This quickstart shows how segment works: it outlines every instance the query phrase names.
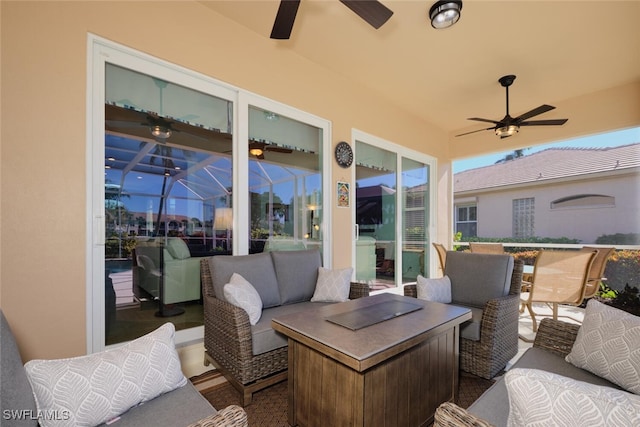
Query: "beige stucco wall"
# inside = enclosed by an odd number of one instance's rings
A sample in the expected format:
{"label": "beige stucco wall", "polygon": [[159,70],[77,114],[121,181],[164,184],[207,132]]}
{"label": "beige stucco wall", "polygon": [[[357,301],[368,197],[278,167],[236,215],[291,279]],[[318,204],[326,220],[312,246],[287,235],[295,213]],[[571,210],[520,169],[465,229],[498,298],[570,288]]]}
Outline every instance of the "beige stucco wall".
{"label": "beige stucco wall", "polygon": [[[366,89],[326,71],[278,46],[272,41],[237,25],[195,2],[160,2],[152,6],[149,2],[8,2],[2,1],[2,201],[6,208],[2,213],[2,243],[3,251],[1,280],[2,308],[14,327],[24,358],[69,356],[86,353],[85,309],[86,245],[86,126],[87,36],[89,32],[309,112],[332,121],[332,143],[350,139],[352,127],[443,159],[447,158],[446,133],[389,104]],[[351,218],[348,210],[333,208],[332,248],[335,267],[347,266],[351,260],[350,244],[345,244],[343,236],[350,236]],[[345,174],[336,168],[334,181]]]}
{"label": "beige stucco wall", "polygon": [[[523,198],[535,198],[535,211],[534,215],[535,233],[537,237],[564,237],[580,240],[580,243],[591,244],[601,235],[608,234],[638,232],[638,219],[636,214],[640,207],[640,176],[637,172],[612,176],[593,176],[589,178],[576,180],[565,180],[531,186],[522,186],[506,190],[477,193],[478,221],[478,236],[499,238],[512,236],[512,200]],[[610,196],[615,199],[615,206],[551,209],[551,203],[557,199],[581,194],[596,194]]]}
{"label": "beige stucco wall", "polygon": [[[14,328],[24,358],[50,358],[77,355],[86,353],[86,240],[85,225],[87,213],[86,186],[86,124],[87,34],[92,33],[322,117],[332,121],[332,143],[350,139],[352,127],[438,158],[438,233],[433,240],[446,241],[450,238],[450,150],[457,157],[510,148],[504,142],[484,136],[448,141],[450,135],[407,112],[394,108],[387,102],[359,85],[318,67],[266,38],[236,24],[195,2],[47,2],[1,1],[0,5],[1,27],[2,81],[1,104],[2,108],[0,194],[0,305]],[[588,128],[640,124],[639,84],[610,94],[616,102]],[[343,240],[352,233],[350,211],[333,207],[332,247],[335,267],[349,265],[352,247]],[[578,122],[565,132],[582,133]],[[345,174],[334,168],[333,183]],[[592,116],[603,106],[592,107]],[[606,122],[609,115],[617,119]]]}

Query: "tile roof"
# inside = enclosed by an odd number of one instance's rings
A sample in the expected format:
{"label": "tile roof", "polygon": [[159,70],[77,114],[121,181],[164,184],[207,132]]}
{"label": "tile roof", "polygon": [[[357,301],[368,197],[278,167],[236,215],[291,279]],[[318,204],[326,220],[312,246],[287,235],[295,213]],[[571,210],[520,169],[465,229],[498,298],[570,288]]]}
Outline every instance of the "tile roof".
{"label": "tile roof", "polygon": [[454,175],[454,189],[455,193],[513,185],[524,184],[597,173],[616,171],[640,167],[640,142],[623,146],[602,148],[551,148],[505,162],[460,172]]}

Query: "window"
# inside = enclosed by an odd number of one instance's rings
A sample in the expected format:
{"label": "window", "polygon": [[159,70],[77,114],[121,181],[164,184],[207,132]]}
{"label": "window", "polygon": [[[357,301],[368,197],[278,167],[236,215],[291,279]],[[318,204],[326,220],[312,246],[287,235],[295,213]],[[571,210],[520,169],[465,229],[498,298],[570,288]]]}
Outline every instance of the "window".
{"label": "window", "polygon": [[534,209],[535,205],[535,198],[524,198],[522,199],[514,199],[512,204],[513,208],[513,214],[512,233],[514,238],[527,238],[535,236]]}
{"label": "window", "polygon": [[467,237],[477,237],[477,205],[469,205],[467,206],[456,206],[456,214],[455,229],[456,233],[462,233],[462,236]]}
{"label": "window", "polygon": [[561,198],[551,202],[551,209],[574,208],[583,208],[606,207],[615,207],[615,198],[611,196],[592,194],[583,194],[581,195],[577,195]]}
{"label": "window", "polygon": [[324,170],[329,165],[330,121],[244,91],[91,35],[91,87],[88,150],[91,159],[87,172],[89,206],[88,217],[90,256],[87,269],[87,334],[88,352],[100,351],[106,346],[137,338],[169,320],[176,326],[176,344],[202,339],[203,329],[199,265],[202,257],[223,254],[240,255],[263,251],[268,240],[281,236],[305,247],[318,247],[322,252],[324,265],[331,267],[330,253],[322,251],[330,213],[322,208],[328,205],[329,174]]}

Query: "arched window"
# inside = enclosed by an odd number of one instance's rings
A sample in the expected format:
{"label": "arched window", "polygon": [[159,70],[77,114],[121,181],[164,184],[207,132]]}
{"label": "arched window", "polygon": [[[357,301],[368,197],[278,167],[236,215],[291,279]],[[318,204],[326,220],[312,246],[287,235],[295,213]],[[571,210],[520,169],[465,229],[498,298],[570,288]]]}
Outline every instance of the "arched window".
{"label": "arched window", "polygon": [[615,198],[611,196],[592,194],[581,194],[579,195],[574,195],[558,199],[551,202],[551,209],[574,208],[610,207],[615,206]]}

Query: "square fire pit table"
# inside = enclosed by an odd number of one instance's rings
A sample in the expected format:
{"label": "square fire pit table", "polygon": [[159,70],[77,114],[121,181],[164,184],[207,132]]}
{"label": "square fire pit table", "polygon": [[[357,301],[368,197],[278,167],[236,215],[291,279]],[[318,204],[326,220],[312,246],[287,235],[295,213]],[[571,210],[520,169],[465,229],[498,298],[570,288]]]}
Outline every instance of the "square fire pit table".
{"label": "square fire pit table", "polygon": [[453,401],[457,396],[459,363],[459,324],[471,319],[471,310],[462,307],[425,301],[387,293],[367,297],[273,318],[272,327],[288,337],[288,390],[289,406],[288,421],[293,426],[418,426],[432,423],[436,408],[445,401]]}

